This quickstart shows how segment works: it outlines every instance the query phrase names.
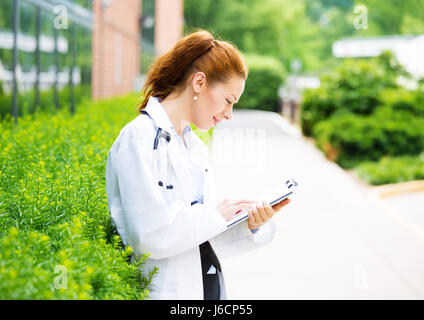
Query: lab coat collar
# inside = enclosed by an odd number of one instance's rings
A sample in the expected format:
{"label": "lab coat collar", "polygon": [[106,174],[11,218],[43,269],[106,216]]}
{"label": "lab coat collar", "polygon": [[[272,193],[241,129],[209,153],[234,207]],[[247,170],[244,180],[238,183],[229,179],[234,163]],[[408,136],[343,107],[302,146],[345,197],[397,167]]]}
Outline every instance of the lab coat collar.
{"label": "lab coat collar", "polygon": [[[190,204],[193,200],[191,198],[192,194],[191,189],[191,176],[189,170],[188,165],[182,155],[179,145],[173,136],[168,146],[168,156],[171,162],[183,193],[186,204]],[[188,143],[188,147],[192,158],[196,163],[202,167],[207,167],[208,165],[207,161],[208,157],[208,148],[203,142],[191,129],[189,131],[186,126],[184,129],[186,139]],[[157,127],[162,128],[170,133],[175,132],[173,129],[173,125],[158,98],[154,97],[150,97],[145,110],[155,123]]]}
{"label": "lab coat collar", "polygon": [[[150,96],[147,104],[145,110],[152,118],[158,127],[174,135],[178,135],[175,130],[173,124],[170,119],[168,115],[160,102],[161,101],[158,97]],[[186,145],[189,147],[190,143],[190,134],[191,128],[189,124],[183,129],[182,136]]]}
{"label": "lab coat collar", "polygon": [[149,99],[145,108],[145,110],[153,120],[155,123],[157,127],[161,128],[169,133],[172,133],[172,129],[173,125],[166,112],[160,102],[160,99],[156,97],[152,96]]}

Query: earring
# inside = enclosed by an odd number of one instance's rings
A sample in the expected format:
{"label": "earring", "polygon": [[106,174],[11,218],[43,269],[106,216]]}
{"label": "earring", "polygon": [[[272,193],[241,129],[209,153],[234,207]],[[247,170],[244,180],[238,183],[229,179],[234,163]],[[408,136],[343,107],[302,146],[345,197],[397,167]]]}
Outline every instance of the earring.
{"label": "earring", "polygon": [[197,95],[194,95],[193,98],[193,100],[198,100],[198,99]]}

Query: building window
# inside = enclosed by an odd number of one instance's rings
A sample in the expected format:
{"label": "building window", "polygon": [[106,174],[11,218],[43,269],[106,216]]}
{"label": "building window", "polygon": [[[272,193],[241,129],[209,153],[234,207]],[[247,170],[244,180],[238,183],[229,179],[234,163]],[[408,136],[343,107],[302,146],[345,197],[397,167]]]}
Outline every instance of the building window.
{"label": "building window", "polygon": [[155,18],[155,0],[142,0],[141,26],[141,73],[146,74],[149,68],[155,57],[154,42]]}
{"label": "building window", "polygon": [[85,96],[90,96],[91,72],[91,40],[92,20],[91,1],[85,0],[74,1],[64,0],[0,0],[0,118],[4,118],[8,113],[15,117],[31,113],[38,109],[47,110],[54,110],[66,107],[73,111],[76,103]]}

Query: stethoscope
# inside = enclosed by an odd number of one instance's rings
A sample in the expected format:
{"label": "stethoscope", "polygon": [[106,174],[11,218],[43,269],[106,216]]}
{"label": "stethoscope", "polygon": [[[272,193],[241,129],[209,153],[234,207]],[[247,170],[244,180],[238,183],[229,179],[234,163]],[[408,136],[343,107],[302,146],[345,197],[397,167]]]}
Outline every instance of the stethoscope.
{"label": "stethoscope", "polygon": [[[166,189],[174,189],[172,184],[167,185],[166,183],[170,175],[170,165],[169,161],[162,161],[161,160],[159,164],[159,158],[164,159],[167,155],[167,151],[166,144],[170,142],[171,138],[171,134],[161,128],[158,128],[154,141],[153,146],[153,171],[156,177],[159,177],[158,185],[161,187],[166,187]],[[150,116],[145,110],[140,110],[141,113]],[[166,175],[163,177],[160,176],[160,172],[166,172]],[[161,152],[163,154],[158,154]]]}

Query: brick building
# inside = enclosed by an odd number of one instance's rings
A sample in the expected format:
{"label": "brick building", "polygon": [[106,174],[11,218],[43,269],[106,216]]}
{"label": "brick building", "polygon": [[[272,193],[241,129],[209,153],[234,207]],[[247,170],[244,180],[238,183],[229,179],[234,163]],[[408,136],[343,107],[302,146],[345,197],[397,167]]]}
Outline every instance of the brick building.
{"label": "brick building", "polygon": [[38,109],[45,110],[67,108],[74,112],[76,105],[84,98],[89,97],[96,99],[125,94],[129,92],[141,90],[143,78],[155,56],[169,50],[183,35],[183,0],[0,0],[0,102],[0,119],[10,114],[16,119],[22,115],[32,113]]}
{"label": "brick building", "polygon": [[[92,60],[92,97],[96,99],[122,94],[141,89],[141,68],[140,64],[145,55],[140,55],[144,48],[142,44],[141,37],[143,26],[143,21],[151,21],[145,26],[152,29],[153,54],[160,54],[168,50],[183,35],[183,0],[143,0],[93,0],[93,21]],[[146,10],[150,10],[154,17],[144,16],[151,19],[142,19],[144,13],[142,9],[144,1],[146,1]],[[145,49],[148,50],[148,43]]]}

